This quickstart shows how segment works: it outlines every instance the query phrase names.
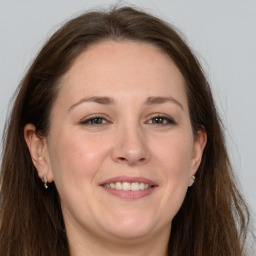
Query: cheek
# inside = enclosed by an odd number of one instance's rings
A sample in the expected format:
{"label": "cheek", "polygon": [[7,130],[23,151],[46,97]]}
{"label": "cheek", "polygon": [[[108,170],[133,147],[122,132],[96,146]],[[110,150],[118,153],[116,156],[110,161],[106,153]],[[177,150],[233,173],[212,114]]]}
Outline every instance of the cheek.
{"label": "cheek", "polygon": [[193,148],[193,139],[188,136],[184,133],[180,134],[175,132],[175,136],[169,136],[165,138],[159,139],[157,145],[156,142],[154,148],[155,156],[155,160],[154,165],[157,166],[157,171],[162,173],[162,177],[161,182],[159,189],[161,189],[161,199],[159,203],[159,211],[166,210],[158,214],[163,214],[170,222],[177,213],[181,206],[184,200],[187,191],[190,174],[191,167],[191,163]]}
{"label": "cheek", "polygon": [[157,160],[161,169],[164,178],[163,183],[165,190],[164,194],[165,200],[163,200],[163,203],[171,207],[168,212],[174,213],[171,215],[174,216],[178,210],[184,199],[189,183],[189,179],[191,171],[191,164],[193,152],[193,138],[185,134],[187,133],[176,133],[175,136],[171,136],[167,139],[163,140],[157,151]]}
{"label": "cheek", "polygon": [[165,170],[165,175],[180,178],[184,177],[190,171],[193,152],[193,143],[192,139],[184,134],[175,134],[175,136],[166,137],[161,139],[156,142],[154,148],[153,146],[154,151],[157,156],[158,162],[163,166],[163,170]]}
{"label": "cheek", "polygon": [[91,181],[94,177],[102,162],[107,151],[106,147],[109,143],[105,143],[104,139],[100,136],[93,138],[83,133],[72,132],[68,131],[68,133],[63,132],[54,138],[57,138],[53,141],[50,152],[51,166],[55,182],[55,183],[59,183],[59,187],[66,186],[66,183],[71,183],[78,186],[81,184],[81,179],[85,182]]}

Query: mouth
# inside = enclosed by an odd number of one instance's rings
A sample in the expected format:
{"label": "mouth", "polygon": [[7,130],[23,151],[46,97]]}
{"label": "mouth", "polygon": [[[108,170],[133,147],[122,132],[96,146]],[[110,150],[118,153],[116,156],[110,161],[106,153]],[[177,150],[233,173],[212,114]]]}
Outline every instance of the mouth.
{"label": "mouth", "polygon": [[148,179],[141,177],[132,177],[120,176],[118,177],[112,178],[101,183],[100,186],[107,192],[115,196],[117,196],[124,199],[138,199],[149,195],[154,191],[157,186],[158,185],[154,182]]}
{"label": "mouth", "polygon": [[109,188],[117,190],[130,191],[135,191],[144,190],[154,187],[150,185],[145,183],[133,182],[132,183],[128,182],[115,182],[117,183],[112,183],[104,184],[103,187],[108,188]]}

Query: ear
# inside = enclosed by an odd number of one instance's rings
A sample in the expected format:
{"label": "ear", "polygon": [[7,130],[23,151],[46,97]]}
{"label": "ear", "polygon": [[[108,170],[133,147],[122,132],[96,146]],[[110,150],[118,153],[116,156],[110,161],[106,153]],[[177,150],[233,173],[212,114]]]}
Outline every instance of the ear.
{"label": "ear", "polygon": [[46,140],[47,139],[43,137],[39,137],[36,133],[36,129],[34,125],[32,124],[27,124],[24,128],[24,137],[27,145],[30,152],[31,158],[34,165],[37,170],[38,175],[41,180],[45,175],[47,178],[48,183],[49,182],[53,182],[53,178],[51,170],[49,158],[47,145]]}
{"label": "ear", "polygon": [[194,148],[192,160],[191,172],[191,176],[196,174],[197,170],[201,162],[202,157],[204,149],[206,145],[207,141],[207,135],[205,131],[206,130],[199,130],[197,133],[196,137],[194,139]]}

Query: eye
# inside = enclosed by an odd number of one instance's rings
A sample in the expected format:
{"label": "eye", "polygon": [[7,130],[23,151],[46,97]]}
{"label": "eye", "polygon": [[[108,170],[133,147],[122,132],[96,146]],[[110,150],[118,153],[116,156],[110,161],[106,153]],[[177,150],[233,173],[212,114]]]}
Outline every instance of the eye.
{"label": "eye", "polygon": [[84,119],[80,121],[80,124],[84,125],[93,126],[103,125],[108,123],[108,120],[107,122],[106,118],[99,116],[94,116],[92,117],[91,117]]}
{"label": "eye", "polygon": [[164,126],[171,125],[177,124],[176,123],[173,118],[166,116],[160,115],[158,115],[153,117],[148,121],[147,122],[147,123],[155,125],[160,125]]}

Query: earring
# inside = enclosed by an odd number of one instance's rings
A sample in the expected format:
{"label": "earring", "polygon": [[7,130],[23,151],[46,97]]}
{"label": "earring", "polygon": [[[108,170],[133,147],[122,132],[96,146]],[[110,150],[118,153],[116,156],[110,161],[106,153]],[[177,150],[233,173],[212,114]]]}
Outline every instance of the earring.
{"label": "earring", "polygon": [[42,181],[44,184],[45,189],[49,188],[48,187],[47,182],[47,177],[45,176],[43,176]]}
{"label": "earring", "polygon": [[191,175],[191,182],[189,186],[190,187],[194,184],[195,178],[194,174],[192,177]]}

